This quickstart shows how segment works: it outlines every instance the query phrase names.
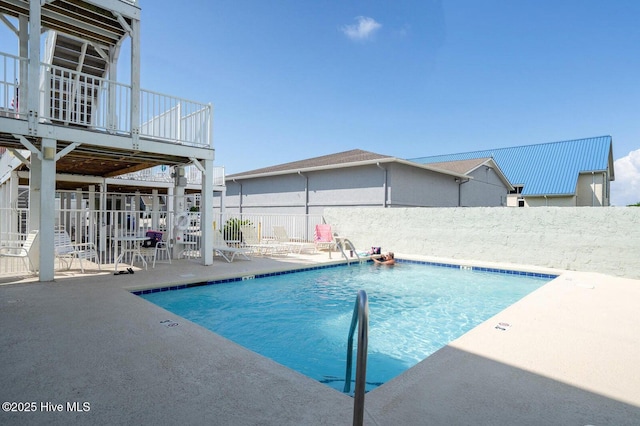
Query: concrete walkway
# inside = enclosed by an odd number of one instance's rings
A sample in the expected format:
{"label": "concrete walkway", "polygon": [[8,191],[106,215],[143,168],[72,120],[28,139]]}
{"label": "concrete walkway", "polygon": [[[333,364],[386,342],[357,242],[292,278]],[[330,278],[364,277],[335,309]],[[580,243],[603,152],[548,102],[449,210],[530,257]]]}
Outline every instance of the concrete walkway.
{"label": "concrete walkway", "polygon": [[[51,283],[25,282],[0,284],[0,401],[20,403],[35,412],[0,412],[0,424],[17,425],[43,424],[52,425],[86,424],[351,425],[353,399],[256,354],[131,294],[130,290],[267,272],[329,262],[325,254],[237,260],[231,264],[216,259],[210,268],[186,259],[130,275],[114,276],[112,272],[62,273]],[[637,309],[640,298],[640,282],[591,273],[568,272],[455,341],[404,374],[367,394],[365,424],[376,425],[532,425],[549,424],[638,425],[640,417],[640,322]],[[501,321],[504,330],[494,328]]]}

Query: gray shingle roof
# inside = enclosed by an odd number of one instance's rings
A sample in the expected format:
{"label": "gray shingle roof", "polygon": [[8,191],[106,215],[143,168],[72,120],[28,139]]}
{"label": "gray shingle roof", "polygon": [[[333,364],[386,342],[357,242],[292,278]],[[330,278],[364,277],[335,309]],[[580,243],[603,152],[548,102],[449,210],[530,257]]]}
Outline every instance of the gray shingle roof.
{"label": "gray shingle roof", "polygon": [[235,178],[253,175],[291,171],[320,167],[351,163],[373,160],[393,158],[389,156],[366,151],[358,149],[354,149],[348,151],[292,162],[267,167],[225,176],[228,178]]}
{"label": "gray shingle roof", "polygon": [[461,174],[466,174],[473,170],[491,158],[486,157],[481,158],[464,160],[441,162],[429,163],[430,166],[436,168],[450,171]]}

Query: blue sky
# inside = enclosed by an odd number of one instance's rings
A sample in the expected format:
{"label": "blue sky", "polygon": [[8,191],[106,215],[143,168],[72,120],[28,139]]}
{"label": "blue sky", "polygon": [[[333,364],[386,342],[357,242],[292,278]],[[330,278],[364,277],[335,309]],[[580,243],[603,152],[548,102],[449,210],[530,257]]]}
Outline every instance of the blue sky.
{"label": "blue sky", "polygon": [[617,179],[612,188],[615,204],[640,201],[640,24],[640,0],[498,0],[298,1],[230,0],[210,1],[140,0],[142,11],[142,88],[214,104],[214,139],[217,165],[225,166],[228,174],[357,148],[404,158],[540,143],[604,135],[613,136]]}

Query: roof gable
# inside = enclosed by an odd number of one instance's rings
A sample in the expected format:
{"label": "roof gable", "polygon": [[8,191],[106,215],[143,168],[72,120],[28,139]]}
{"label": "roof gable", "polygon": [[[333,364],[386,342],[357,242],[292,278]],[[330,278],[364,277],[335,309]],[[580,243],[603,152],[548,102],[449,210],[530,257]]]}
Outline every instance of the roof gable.
{"label": "roof gable", "polygon": [[447,170],[462,174],[468,174],[487,162],[487,160],[490,160],[490,157],[483,157],[481,158],[466,159],[464,160],[450,161],[433,163],[429,163],[429,165],[435,168]]}
{"label": "roof gable", "polygon": [[510,191],[514,189],[508,179],[495,161],[489,157],[482,158],[433,163],[429,163],[428,165],[434,168],[464,175],[471,177],[471,173],[472,173],[483,165],[492,168],[499,178]]}
{"label": "roof gable", "polygon": [[614,177],[612,161],[612,139],[610,135],[590,138],[490,150],[484,150],[464,153],[417,158],[409,160],[423,164],[429,164],[463,160],[479,159],[489,157],[494,159],[514,187],[524,185],[522,194],[530,196],[541,195],[571,195],[575,194],[578,177],[580,173],[609,171],[612,181]]}

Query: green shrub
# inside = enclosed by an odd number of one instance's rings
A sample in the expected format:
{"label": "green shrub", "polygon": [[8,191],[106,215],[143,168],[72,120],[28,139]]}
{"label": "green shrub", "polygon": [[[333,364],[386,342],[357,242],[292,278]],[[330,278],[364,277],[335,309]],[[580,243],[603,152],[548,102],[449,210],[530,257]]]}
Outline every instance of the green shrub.
{"label": "green shrub", "polygon": [[242,239],[241,226],[251,226],[252,222],[248,219],[244,220],[241,220],[237,218],[233,218],[227,220],[224,225],[223,232],[224,239],[228,241],[232,240],[235,241],[241,241]]}

